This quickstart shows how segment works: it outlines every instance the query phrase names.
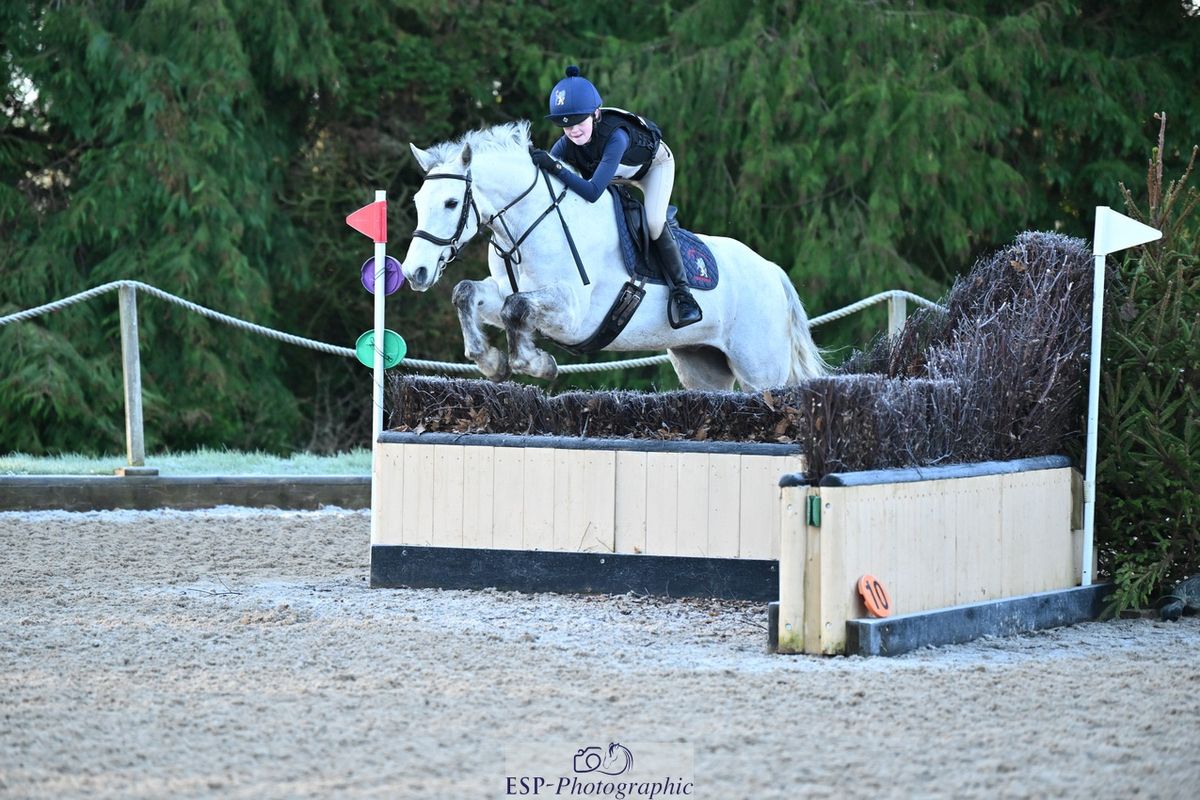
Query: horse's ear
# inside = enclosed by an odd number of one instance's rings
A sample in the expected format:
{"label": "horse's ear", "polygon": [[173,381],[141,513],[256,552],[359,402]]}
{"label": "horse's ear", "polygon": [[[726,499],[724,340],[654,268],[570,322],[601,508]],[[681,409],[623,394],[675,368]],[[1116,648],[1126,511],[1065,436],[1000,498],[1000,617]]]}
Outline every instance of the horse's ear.
{"label": "horse's ear", "polygon": [[422,170],[428,172],[435,164],[435,158],[429,153],[419,148],[414,144],[410,143],[411,151]]}
{"label": "horse's ear", "polygon": [[469,143],[465,143],[460,157],[464,167],[469,166],[472,158],[472,152]]}

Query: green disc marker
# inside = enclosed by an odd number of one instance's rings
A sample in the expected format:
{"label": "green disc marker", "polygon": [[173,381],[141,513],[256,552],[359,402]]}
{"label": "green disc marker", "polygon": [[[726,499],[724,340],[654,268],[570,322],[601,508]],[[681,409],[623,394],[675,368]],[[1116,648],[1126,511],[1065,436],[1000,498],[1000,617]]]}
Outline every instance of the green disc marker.
{"label": "green disc marker", "polygon": [[[392,368],[401,362],[407,353],[407,345],[400,335],[389,329],[385,329],[384,334],[383,362],[385,368]],[[364,365],[370,368],[374,368],[375,348],[375,330],[368,330],[357,339],[355,349],[357,359]]]}

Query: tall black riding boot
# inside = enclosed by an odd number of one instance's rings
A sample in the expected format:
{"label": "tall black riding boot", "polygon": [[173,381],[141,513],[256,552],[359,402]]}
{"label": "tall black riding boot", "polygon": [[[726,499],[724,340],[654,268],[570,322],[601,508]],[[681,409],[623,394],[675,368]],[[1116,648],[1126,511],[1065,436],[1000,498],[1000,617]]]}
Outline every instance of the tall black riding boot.
{"label": "tall black riding boot", "polygon": [[661,235],[652,242],[662,263],[664,276],[670,286],[667,314],[670,325],[676,329],[699,322],[702,318],[702,311],[689,290],[680,253],[669,228],[665,227]]}

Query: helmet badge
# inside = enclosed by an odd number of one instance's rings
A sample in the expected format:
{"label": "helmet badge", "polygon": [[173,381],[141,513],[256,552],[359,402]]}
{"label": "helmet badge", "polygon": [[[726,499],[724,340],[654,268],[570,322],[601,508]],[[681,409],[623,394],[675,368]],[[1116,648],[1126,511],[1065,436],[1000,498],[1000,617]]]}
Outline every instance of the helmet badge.
{"label": "helmet badge", "polygon": [[555,104],[558,106],[562,106],[566,104],[566,93],[565,89],[563,90],[559,90],[555,92]]}

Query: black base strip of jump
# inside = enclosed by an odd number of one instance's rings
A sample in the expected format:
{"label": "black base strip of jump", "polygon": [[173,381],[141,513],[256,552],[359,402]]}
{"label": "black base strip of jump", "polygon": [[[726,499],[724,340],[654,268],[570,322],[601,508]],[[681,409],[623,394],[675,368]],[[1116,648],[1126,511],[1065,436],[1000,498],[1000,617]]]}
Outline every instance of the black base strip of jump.
{"label": "black base strip of jump", "polygon": [[373,545],[371,557],[370,584],[372,588],[395,588],[494,589],[524,592],[622,594],[630,592],[669,597],[699,597],[766,602],[778,598],[778,563],[773,560],[740,559],[577,552],[537,551],[397,545]]}
{"label": "black base strip of jump", "polygon": [[148,476],[126,477],[104,476],[0,476],[0,511],[64,510],[69,511],[178,509],[183,510],[205,509],[223,505],[287,509],[318,509],[326,505],[359,510],[370,507],[370,476]]}
{"label": "black base strip of jump", "polygon": [[[846,655],[877,656],[895,656],[925,647],[965,643],[986,636],[1008,636],[1095,620],[1102,615],[1107,598],[1113,591],[1113,584],[1103,583],[981,602],[879,619],[860,619],[846,621]],[[768,610],[769,647],[773,652],[777,643],[778,621],[778,603],[772,603]]]}

